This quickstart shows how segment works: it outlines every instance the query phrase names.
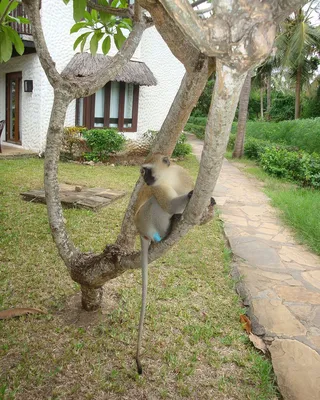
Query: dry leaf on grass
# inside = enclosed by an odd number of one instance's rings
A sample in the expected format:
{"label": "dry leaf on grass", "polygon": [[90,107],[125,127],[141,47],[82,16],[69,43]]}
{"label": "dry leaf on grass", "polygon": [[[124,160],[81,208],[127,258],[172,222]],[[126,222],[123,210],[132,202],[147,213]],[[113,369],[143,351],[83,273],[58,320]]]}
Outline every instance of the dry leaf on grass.
{"label": "dry leaf on grass", "polygon": [[250,341],[253,343],[254,347],[260,350],[265,354],[267,350],[266,344],[264,342],[261,338],[257,336],[252,333],[250,333],[249,336]]}
{"label": "dry leaf on grass", "polygon": [[4,310],[0,311],[0,319],[8,319],[12,318],[17,317],[28,314],[36,314],[40,313],[41,314],[45,314],[45,312],[39,309],[33,308],[11,308],[13,309]]}
{"label": "dry leaf on grass", "polygon": [[251,326],[251,322],[248,317],[244,314],[241,314],[240,317],[240,321],[244,330],[249,334],[252,332]]}

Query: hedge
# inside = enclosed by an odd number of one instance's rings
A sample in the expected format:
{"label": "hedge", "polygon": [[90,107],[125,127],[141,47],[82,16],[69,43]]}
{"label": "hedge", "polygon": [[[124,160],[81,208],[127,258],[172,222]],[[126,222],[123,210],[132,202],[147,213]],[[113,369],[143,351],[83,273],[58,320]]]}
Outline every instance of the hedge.
{"label": "hedge", "polygon": [[[246,127],[246,137],[261,139],[269,142],[293,146],[297,147],[311,154],[312,152],[320,153],[320,118],[313,119],[282,121],[277,123],[273,122],[254,122],[248,121]],[[234,123],[232,127],[232,133],[236,133],[237,123]]]}

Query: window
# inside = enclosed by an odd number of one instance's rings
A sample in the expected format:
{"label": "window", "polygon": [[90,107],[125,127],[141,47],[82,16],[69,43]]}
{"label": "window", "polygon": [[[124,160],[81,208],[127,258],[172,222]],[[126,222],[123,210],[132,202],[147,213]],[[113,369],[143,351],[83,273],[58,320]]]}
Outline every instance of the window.
{"label": "window", "polygon": [[116,82],[109,82],[109,83],[91,96],[77,100],[76,111],[76,124],[79,126],[85,126],[89,129],[96,128],[111,127],[116,128],[122,132],[126,131],[133,132],[137,131],[138,110],[139,86],[132,83]]}

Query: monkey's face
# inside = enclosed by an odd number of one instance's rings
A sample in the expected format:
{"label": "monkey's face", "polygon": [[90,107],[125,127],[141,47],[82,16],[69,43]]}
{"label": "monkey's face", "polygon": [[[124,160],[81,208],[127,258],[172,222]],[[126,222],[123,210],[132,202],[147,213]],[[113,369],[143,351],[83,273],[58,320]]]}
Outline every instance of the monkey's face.
{"label": "monkey's face", "polygon": [[170,161],[168,157],[162,155],[156,154],[147,159],[147,164],[143,164],[140,171],[146,184],[150,186],[154,185],[159,178],[160,178],[164,171],[165,170],[170,166]]}

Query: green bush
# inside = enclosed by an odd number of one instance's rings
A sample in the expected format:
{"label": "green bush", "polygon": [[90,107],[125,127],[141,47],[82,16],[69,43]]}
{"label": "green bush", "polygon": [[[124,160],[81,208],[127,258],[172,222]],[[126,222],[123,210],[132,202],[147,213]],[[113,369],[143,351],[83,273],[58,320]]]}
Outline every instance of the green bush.
{"label": "green bush", "polygon": [[263,154],[266,148],[271,146],[270,142],[260,140],[253,138],[248,138],[245,140],[244,151],[244,155],[249,158],[252,159],[260,160],[261,154]]}
{"label": "green bush", "polygon": [[199,139],[204,139],[205,133],[205,126],[196,125],[196,124],[187,123],[184,129],[184,131],[195,134]]}
{"label": "green bush", "polygon": [[227,150],[232,151],[234,150],[236,135],[234,134],[230,134],[229,141],[228,140]]}
{"label": "green bush", "polygon": [[184,157],[192,152],[192,147],[189,143],[185,143],[187,142],[187,138],[185,134],[183,133],[180,135],[174,150],[172,154],[173,157],[177,157],[180,158]]}
{"label": "green bush", "polygon": [[106,161],[110,154],[121,150],[125,142],[125,139],[123,135],[119,133],[114,129],[92,129],[83,132],[83,136],[86,140],[92,152],[85,153],[85,159],[91,161]]}
{"label": "green bush", "polygon": [[274,145],[265,148],[263,153],[260,154],[260,164],[265,171],[271,175],[281,178],[285,178],[299,183],[304,186],[309,186],[317,188],[320,188],[320,156],[316,154],[311,155],[303,151],[291,151]]}
{"label": "green bush", "polygon": [[[309,119],[286,121],[282,121],[277,123],[273,122],[258,122],[248,121],[246,127],[246,138],[255,138],[283,145],[298,147],[298,148],[311,154],[312,152],[320,153],[320,118],[313,119]],[[237,123],[233,123],[231,132],[236,134]]]}
{"label": "green bush", "polygon": [[202,126],[206,126],[207,121],[207,117],[202,117],[190,116],[188,122],[188,123]]}

